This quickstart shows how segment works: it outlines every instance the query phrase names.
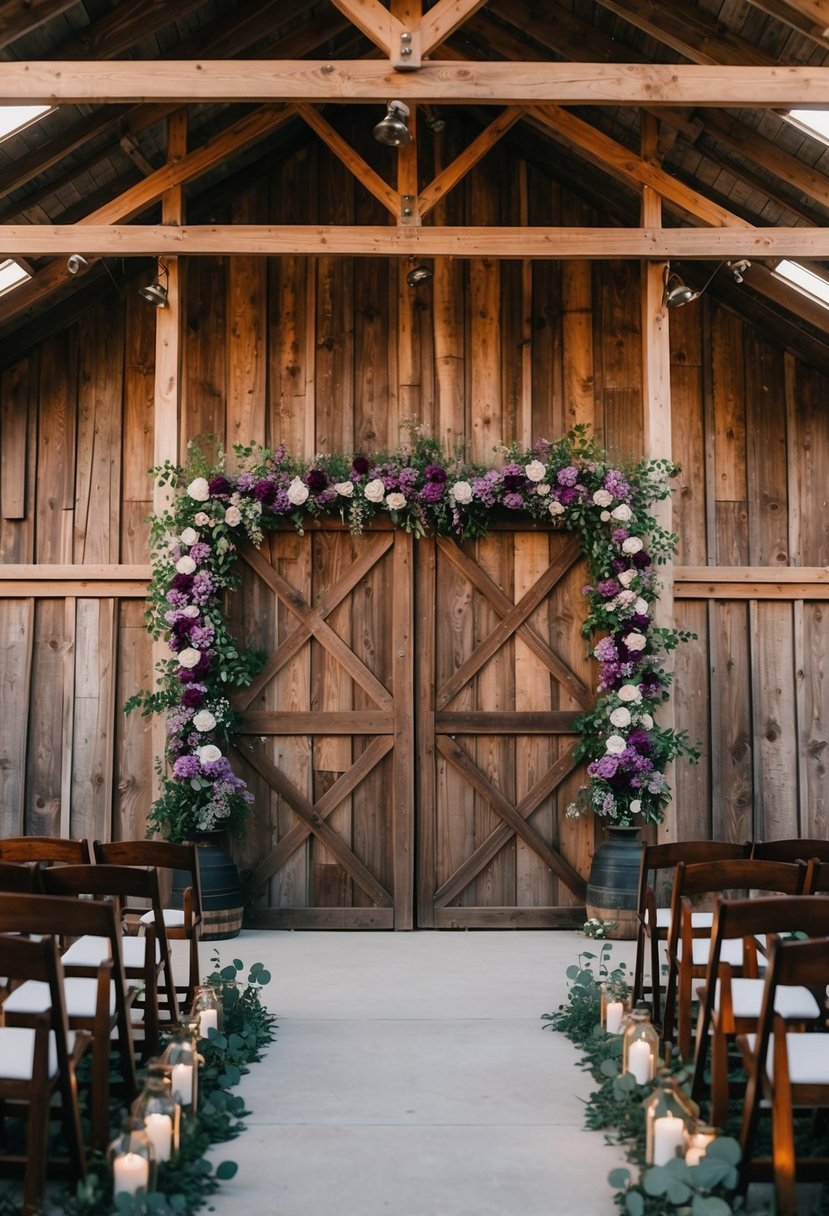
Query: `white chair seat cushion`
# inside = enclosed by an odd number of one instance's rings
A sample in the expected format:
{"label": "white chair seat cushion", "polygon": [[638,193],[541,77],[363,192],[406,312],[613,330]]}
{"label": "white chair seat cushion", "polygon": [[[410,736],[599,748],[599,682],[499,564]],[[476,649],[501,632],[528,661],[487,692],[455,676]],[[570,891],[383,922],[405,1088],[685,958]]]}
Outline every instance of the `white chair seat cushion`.
{"label": "white chair seat cushion", "polygon": [[[98,967],[99,963],[111,957],[110,943],[108,937],[85,935],[76,940],[60,957],[64,966]],[[130,969],[143,968],[145,961],[146,938],[125,936],[122,939],[122,955],[124,967]],[[155,941],[155,960],[157,964],[160,959],[159,943]]]}
{"label": "white chair seat cushion", "polygon": [[[708,911],[700,911],[696,912],[692,912],[692,924],[694,928],[711,928],[713,925],[713,912]],[[657,929],[666,931],[670,928],[671,914],[671,910],[669,906],[667,907],[658,907],[656,910],[656,925]]]}
{"label": "white chair seat cushion", "polygon": [[[737,968],[741,967],[743,963],[743,944],[742,939],[725,939],[722,944],[720,955],[721,961]],[[708,962],[710,951],[710,938],[694,938],[692,942],[692,962],[694,966],[705,966]],[[677,946],[678,958],[682,959],[682,941],[678,941]],[[761,947],[765,945],[765,935],[759,935],[757,941]]]}
{"label": "white chair seat cushion", "polygon": [[[790,1079],[793,1084],[808,1084],[829,1085],[829,1035],[820,1033],[788,1033],[786,1037]],[[774,1035],[770,1039],[767,1061],[767,1074],[773,1078],[773,1059]],[[746,1035],[745,1040],[751,1051],[755,1051],[756,1035]]]}
{"label": "white chair seat cushion", "polygon": [[[93,978],[75,977],[67,977],[64,981],[64,993],[68,1018],[93,1018],[96,1012],[97,990],[97,980]],[[47,1011],[51,1006],[49,984],[43,981],[28,980],[10,994],[4,1002],[3,1007],[7,1013],[37,1013]],[[114,1014],[116,1006],[114,983],[110,983],[110,1015]]]}
{"label": "white chair seat cushion", "polygon": [[[185,919],[183,910],[168,908],[164,908],[162,912],[164,924],[168,928],[180,928],[184,927]],[[154,924],[155,916],[152,910],[150,910],[140,917],[140,923],[146,925]]]}
{"label": "white chair seat cushion", "polygon": [[[781,986],[776,989],[775,1002],[775,1012],[785,1019],[811,1019],[819,1016],[820,1011],[814,997],[807,988],[800,986]],[[735,1018],[746,1019],[757,1019],[760,1014],[765,983],[763,979],[736,977],[731,982],[733,1009]],[[720,993],[720,984],[718,980],[715,995],[715,1004],[719,1009]]]}
{"label": "white chair seat cushion", "polygon": [[[0,1078],[7,1080],[24,1080],[31,1079],[34,1065],[35,1037],[36,1032],[33,1028],[0,1026]],[[49,1052],[48,1071],[50,1079],[57,1074],[58,1068],[56,1045],[54,1032],[49,1032]]]}

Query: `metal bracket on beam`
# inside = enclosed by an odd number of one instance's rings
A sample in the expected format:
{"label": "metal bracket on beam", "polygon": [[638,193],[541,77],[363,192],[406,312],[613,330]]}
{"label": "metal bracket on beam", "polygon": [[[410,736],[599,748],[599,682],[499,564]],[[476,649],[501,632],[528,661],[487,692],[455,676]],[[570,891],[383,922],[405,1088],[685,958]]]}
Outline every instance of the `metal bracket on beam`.
{"label": "metal bracket on beam", "polygon": [[409,194],[402,194],[400,197],[400,205],[399,224],[402,226],[413,226],[420,225],[421,221],[417,205],[417,197]]}
{"label": "metal bracket on beam", "polygon": [[420,37],[420,30],[411,31],[403,29],[400,34],[398,43],[390,57],[391,66],[398,72],[414,71],[421,67]]}

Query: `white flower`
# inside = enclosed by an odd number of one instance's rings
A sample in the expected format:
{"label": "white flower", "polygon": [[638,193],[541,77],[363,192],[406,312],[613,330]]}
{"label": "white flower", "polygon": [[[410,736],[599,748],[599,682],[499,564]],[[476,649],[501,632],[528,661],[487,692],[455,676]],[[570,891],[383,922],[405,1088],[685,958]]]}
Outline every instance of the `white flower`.
{"label": "white flower", "polygon": [[631,583],[636,579],[638,572],[636,569],[629,569],[619,573],[617,577],[622,586],[626,588],[630,587]]}
{"label": "white flower", "polygon": [[353,496],[354,489],[354,485],[352,481],[349,480],[344,482],[335,483],[334,488],[338,495],[340,496],[349,498]]}
{"label": "white flower", "polygon": [[645,712],[640,715],[639,721],[641,726],[646,730],[652,729],[654,725],[654,720],[649,713]]}
{"label": "white flower", "polygon": [[600,507],[605,508],[609,507],[613,500],[613,496],[604,488],[595,491],[592,497],[592,500],[594,504]]}
{"label": "white flower", "polygon": [[198,534],[194,528],[187,527],[180,533],[180,539],[181,543],[189,547],[198,542]]}
{"label": "white flower", "polygon": [[628,522],[632,519],[633,513],[627,504],[621,503],[614,508],[611,513],[613,519],[623,523]]}
{"label": "white flower", "polygon": [[406,504],[406,499],[404,494],[399,492],[392,492],[387,495],[385,499],[385,503],[389,510],[401,510]]}
{"label": "white flower", "polygon": [[204,512],[197,512],[193,519],[195,523],[200,526],[205,526],[209,524],[210,520],[208,515]]}
{"label": "white flower", "polygon": [[456,503],[464,505],[470,503],[473,496],[471,484],[468,481],[462,480],[455,483],[450,489],[450,496]]}
{"label": "white flower", "polygon": [[527,477],[532,483],[540,483],[544,478],[546,471],[545,465],[540,460],[533,460],[525,466],[524,470]]}
{"label": "white flower", "polygon": [[639,814],[641,811],[641,799],[635,799],[630,802],[629,807],[631,814]]}
{"label": "white flower", "polygon": [[196,619],[200,614],[200,608],[196,605],[189,605],[181,609],[181,615],[189,619]]}
{"label": "white flower", "polygon": [[215,744],[207,744],[196,749],[196,753],[201,764],[210,763],[218,760],[223,756],[220,750]]}
{"label": "white flower", "polygon": [[224,519],[225,523],[230,527],[234,527],[241,523],[242,517],[240,509],[236,505],[231,505],[226,509]]}
{"label": "white flower", "polygon": [[192,721],[196,731],[205,732],[212,730],[216,725],[216,718],[209,710],[201,710],[195,714]]}
{"label": "white flower", "polygon": [[536,493],[540,496],[547,496],[551,491],[551,487],[547,482],[542,482],[536,486]]}
{"label": "white flower", "polygon": [[181,667],[192,669],[198,664],[201,658],[201,652],[195,648],[189,647],[182,650],[177,656],[178,662]]}
{"label": "white flower", "polygon": [[636,597],[634,592],[628,589],[623,589],[618,594],[613,602],[615,604],[621,606],[629,606],[635,601]]}
{"label": "white flower", "polygon": [[624,728],[630,725],[632,719],[630,711],[625,706],[619,706],[612,711],[609,716],[611,724],[615,727],[620,728]]}
{"label": "white flower", "polygon": [[626,740],[621,736],[617,734],[609,735],[605,742],[606,753],[612,755],[620,755],[626,750],[627,744]]}
{"label": "white flower", "polygon": [[611,517],[610,512],[606,510],[602,510],[600,514],[600,520],[605,523],[609,522]]}
{"label": "white flower", "polygon": [[203,502],[207,501],[210,496],[208,480],[203,477],[196,477],[188,486],[186,491],[188,496],[196,501]]}
{"label": "white flower", "polygon": [[635,613],[639,615],[647,615],[649,610],[648,602],[642,597],[638,597],[635,602],[634,607]]}
{"label": "white flower", "polygon": [[644,547],[643,542],[639,537],[631,536],[625,539],[622,544],[622,552],[627,555],[632,555],[641,551]]}
{"label": "white flower", "polygon": [[565,511],[564,505],[554,498],[549,504],[548,509],[549,513],[553,516],[557,516],[562,515]]}
{"label": "white flower", "polygon": [[287,493],[288,498],[292,505],[299,506],[303,504],[309,496],[309,490],[307,486],[299,476],[295,476],[292,480],[288,488]]}
{"label": "white flower", "polygon": [[367,483],[364,489],[364,495],[370,502],[379,503],[383,501],[386,492],[384,483],[380,478],[375,478]]}
{"label": "white flower", "polygon": [[641,694],[639,689],[636,685],[626,684],[618,688],[617,695],[620,701],[629,704],[638,704],[641,700]]}
{"label": "white flower", "polygon": [[177,572],[186,575],[192,574],[197,570],[196,562],[188,555],[184,555],[177,560],[175,567]]}
{"label": "white flower", "polygon": [[633,631],[624,636],[624,643],[629,650],[634,651],[640,651],[644,650],[647,644],[647,638],[641,633],[637,631]]}

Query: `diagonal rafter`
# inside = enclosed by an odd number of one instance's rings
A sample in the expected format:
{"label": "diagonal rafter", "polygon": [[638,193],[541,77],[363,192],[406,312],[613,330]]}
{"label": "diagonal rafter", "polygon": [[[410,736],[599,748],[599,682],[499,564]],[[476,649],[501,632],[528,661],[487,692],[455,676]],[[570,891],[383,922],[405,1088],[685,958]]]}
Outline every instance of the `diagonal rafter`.
{"label": "diagonal rafter", "polygon": [[296,107],[296,113],[314,130],[349,171],[396,219],[400,214],[400,196],[366,162],[347,140],[339,134],[314,106],[299,103]]}
{"label": "diagonal rafter", "polygon": [[535,828],[525,820],[515,807],[492,783],[457,743],[447,736],[438,736],[436,742],[437,750],[462,773],[477,792],[488,801],[494,811],[500,816],[510,833],[518,835],[541,859],[545,864],[573,890],[577,892],[584,887],[584,881],[570,865],[552,848]]}
{"label": "diagonal rafter", "polygon": [[245,690],[244,698],[236,704],[244,710],[280,667],[284,665],[312,635],[334,657],[380,708],[393,712],[393,699],[390,693],[324,619],[393,543],[393,534],[389,533],[380,537],[350,568],[347,574],[316,608],[312,608],[298,591],[266,561],[259,551],[248,545],[242,551],[244,559],[299,620],[300,626],[280,646],[266,669],[268,675],[261,673],[255,682]]}
{"label": "diagonal rafter", "polygon": [[438,0],[422,18],[420,23],[421,55],[427,55],[448,38],[486,3],[486,0]]}
{"label": "diagonal rafter", "polygon": [[[327,822],[319,810],[322,800],[316,804],[311,803],[278,768],[275,764],[251,746],[237,745],[237,749],[251,765],[286,802],[307,827],[307,834],[312,833],[324,844],[346,871],[375,904],[382,907],[393,907],[393,899],[386,889]],[[349,774],[345,774],[328,792],[332,793],[339,787],[342,792],[337,795],[334,804],[327,803],[327,814],[345,797],[346,786],[341,784]],[[389,737],[375,741],[381,746]],[[392,741],[388,739],[388,747],[392,747]]]}
{"label": "diagonal rafter", "polygon": [[523,107],[513,106],[507,108],[495,119],[469,144],[465,150],[440,172],[420,194],[418,202],[420,214],[424,215],[443,199],[512,127],[524,114]]}
{"label": "diagonal rafter", "polygon": [[[394,747],[393,735],[385,735],[377,738],[361,753],[356,762],[329,787],[312,808],[314,817],[323,822],[360,784]],[[313,824],[302,817],[279,841],[275,847],[264,857],[252,875],[247,885],[249,893],[253,893],[264,885],[273,874],[282,867],[290,857],[314,831]],[[253,749],[248,745],[240,753],[249,760]],[[296,809],[290,799],[286,799],[292,809]]]}
{"label": "diagonal rafter", "polygon": [[486,598],[501,620],[470,658],[465,661],[436,694],[436,709],[444,709],[449,702],[496,651],[512,633],[516,633],[582,707],[589,710],[593,704],[592,693],[525,620],[582,554],[577,539],[571,536],[543,575],[516,605],[475,562],[468,558],[454,541],[438,538],[438,545],[441,551],[470,581]]}

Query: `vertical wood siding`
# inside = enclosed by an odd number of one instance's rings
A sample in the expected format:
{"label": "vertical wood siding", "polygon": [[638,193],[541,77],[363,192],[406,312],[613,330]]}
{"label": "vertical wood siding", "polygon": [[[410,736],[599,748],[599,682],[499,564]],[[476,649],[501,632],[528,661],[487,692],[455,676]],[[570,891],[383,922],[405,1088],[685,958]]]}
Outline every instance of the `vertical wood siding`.
{"label": "vertical wood siding", "polygon": [[[185,266],[182,441],[207,433],[222,443],[283,441],[297,453],[394,445],[406,420],[420,421],[451,447],[464,441],[475,458],[489,462],[501,442],[558,435],[575,422],[590,422],[612,456],[638,457],[643,447],[639,266],[630,262],[512,263],[434,259],[434,281],[413,291],[405,285],[406,260],[298,258],[190,259]],[[698,304],[671,315],[674,458],[682,465],[673,501],[679,566],[829,566],[829,419],[826,376],[794,359],[716,302],[715,285]],[[132,289],[101,306],[0,374],[0,559],[4,564],[129,565],[146,562],[153,423],[154,314]],[[138,598],[78,593],[5,595],[0,584],[0,832],[68,832],[120,837],[142,834],[151,796],[152,758],[148,722],[120,713],[124,698],[151,679],[151,653]],[[824,601],[804,599],[680,598],[676,622],[698,636],[676,656],[677,721],[706,752],[699,768],[677,767],[676,784],[680,835],[740,838],[829,831],[825,770],[829,724],[829,612]],[[383,222],[380,207],[319,143],[309,142],[239,194],[225,218],[272,222]],[[438,223],[601,222],[575,198],[501,144],[433,212]],[[496,656],[452,707],[575,708],[563,689],[551,687],[519,639],[505,658]],[[441,757],[418,796],[457,810],[435,827],[444,861],[469,855],[493,827],[492,809]],[[567,893],[523,843],[513,844],[474,881],[466,898],[491,903],[567,902]],[[286,905],[367,901],[323,846],[314,840],[286,860],[280,883],[263,898]],[[263,694],[262,708],[364,708],[362,691],[340,687],[326,656],[296,655]],[[331,736],[304,743],[272,738],[270,756],[298,788],[322,789],[359,756],[367,742]],[[520,801],[540,769],[554,761],[564,741],[537,737],[528,741],[518,765],[505,738],[472,738],[468,747],[482,773],[498,775],[510,800]],[[381,764],[367,781],[373,795],[335,809],[330,822],[387,883],[393,876],[377,818],[385,777]],[[334,614],[334,627],[367,663],[389,662],[378,574]],[[475,600],[457,572],[440,570],[446,656],[466,654],[494,623],[491,609]],[[312,558],[296,537],[269,539],[268,556],[307,595],[351,560],[347,545],[319,543]],[[514,549],[496,536],[481,561],[504,591],[518,599],[546,561],[546,538],[531,536]],[[572,775],[531,820],[585,874],[593,848],[593,825],[566,826],[561,814],[579,779]],[[579,653],[580,596],[575,585],[550,596],[546,629],[567,654]],[[283,801],[250,775],[268,810],[248,844],[252,856],[265,854],[296,822]],[[231,609],[243,632],[253,615],[279,636],[287,610],[251,585],[245,613]],[[429,637],[419,603],[419,636]],[[447,155],[435,147],[436,169]]]}

